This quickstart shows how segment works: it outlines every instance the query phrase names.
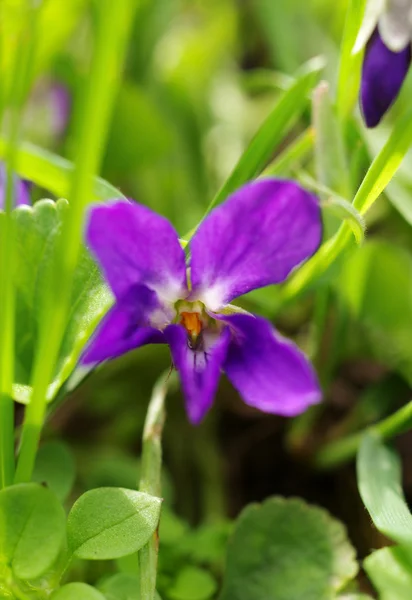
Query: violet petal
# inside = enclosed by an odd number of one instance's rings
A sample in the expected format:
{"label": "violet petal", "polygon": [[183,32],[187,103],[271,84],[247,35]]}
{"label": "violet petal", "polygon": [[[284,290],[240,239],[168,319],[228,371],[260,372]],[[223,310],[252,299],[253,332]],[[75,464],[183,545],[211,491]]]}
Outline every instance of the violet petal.
{"label": "violet petal", "polygon": [[321,391],[314,369],[303,353],[291,342],[281,337],[264,318],[241,314],[228,315],[218,317],[228,323],[232,330],[231,341],[223,368],[228,377],[243,399],[245,403],[264,412],[287,416],[294,416],[300,414],[311,405],[321,401]]}
{"label": "violet petal", "polygon": [[322,231],[320,208],[316,197],[292,181],[269,178],[249,183],[239,189],[217,208],[202,222],[190,243],[191,255],[191,277],[192,289],[191,298],[202,300],[210,310],[216,310],[233,299],[254,289],[283,281],[293,269],[317,250],[321,241]]}
{"label": "violet petal", "polygon": [[[17,175],[13,174],[13,206],[26,205],[30,205],[30,196],[31,182],[19,178]],[[6,183],[6,169],[4,164],[0,162],[0,210],[4,210],[5,205]]]}
{"label": "violet petal", "polygon": [[118,300],[133,285],[140,284],[155,290],[159,297],[166,301],[173,302],[187,295],[185,255],[175,231],[169,221],[144,206],[125,200],[115,200],[111,202],[93,206],[90,211],[86,235],[87,242],[101,266],[106,279]]}
{"label": "violet petal", "polygon": [[188,336],[184,326],[173,324],[166,328],[164,334],[166,339],[170,346],[174,365],[180,376],[185,401],[186,409],[189,419],[194,424],[198,424],[212,405],[219,381],[222,365],[225,359],[230,339],[229,329],[225,327],[219,334],[212,334],[207,331],[203,331],[203,348],[195,349],[190,348],[188,344]]}
{"label": "violet petal", "polygon": [[[164,343],[165,339],[162,332],[153,325],[151,318],[155,315],[157,320],[162,309],[154,291],[139,285],[132,287],[122,299],[118,300],[101,321],[98,327],[81,358],[81,364],[95,364],[106,360],[115,358],[131,350],[150,343]],[[164,315],[165,322],[169,319],[169,315]]]}
{"label": "violet petal", "polygon": [[411,62],[411,44],[399,52],[394,52],[386,47],[378,31],[376,29],[366,48],[362,70],[360,103],[365,122],[368,127],[375,127],[396,99],[406,76]]}

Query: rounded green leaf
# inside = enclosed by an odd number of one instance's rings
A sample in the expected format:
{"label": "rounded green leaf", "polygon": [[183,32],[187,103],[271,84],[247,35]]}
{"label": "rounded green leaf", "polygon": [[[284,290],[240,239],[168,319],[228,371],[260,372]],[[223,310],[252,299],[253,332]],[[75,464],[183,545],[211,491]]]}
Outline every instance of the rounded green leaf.
{"label": "rounded green leaf", "polygon": [[65,585],[54,592],[51,597],[51,600],[106,600],[105,596],[103,596],[101,592],[87,584],[78,582],[74,582]]}
{"label": "rounded green leaf", "polygon": [[[140,600],[140,581],[138,576],[124,573],[118,573],[106,579],[99,587],[100,591],[104,594],[106,600]],[[137,564],[138,558],[134,554],[134,558]]]}
{"label": "rounded green leaf", "polygon": [[54,491],[57,497],[62,501],[66,499],[72,488],[75,477],[75,464],[74,459],[69,447],[65,443],[58,441],[52,441],[41,446],[36,457],[36,461],[33,476],[33,480],[39,483],[46,483],[49,488]]}
{"label": "rounded green leaf", "polygon": [[168,596],[173,600],[207,600],[213,597],[217,588],[216,580],[206,571],[197,567],[191,566],[187,566],[178,572],[176,579],[168,591]]}
{"label": "rounded green leaf", "polygon": [[147,494],[123,488],[98,488],[87,492],[80,497],[74,505],[69,515],[68,522],[68,538],[70,550],[79,558],[90,559],[114,559],[137,551],[146,544],[150,537],[156,530],[160,515],[161,499]]}
{"label": "rounded green leaf", "polygon": [[351,579],[356,575],[358,568],[354,550],[347,539],[344,526],[325,511],[296,499],[271,498],[261,505],[253,505],[246,508],[239,517],[234,533],[228,547],[227,566],[222,593],[219,600],[267,600],[271,598],[279,600],[330,600]]}
{"label": "rounded green leaf", "polygon": [[65,533],[65,516],[64,511],[53,492],[46,488],[34,483],[11,486],[2,490],[0,494],[0,563],[7,563],[11,566],[15,575],[21,579],[32,579],[40,576],[48,570],[56,560],[64,541]]}

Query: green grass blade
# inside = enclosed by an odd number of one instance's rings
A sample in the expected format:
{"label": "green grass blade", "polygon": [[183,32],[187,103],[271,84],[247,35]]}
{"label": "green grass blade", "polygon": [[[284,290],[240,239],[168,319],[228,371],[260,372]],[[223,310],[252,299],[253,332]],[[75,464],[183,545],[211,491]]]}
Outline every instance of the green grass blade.
{"label": "green grass blade", "polygon": [[402,473],[400,459],[394,450],[385,446],[377,435],[366,434],[363,438],[358,454],[357,465],[357,474],[359,491],[363,501],[376,527],[389,538],[400,543],[412,544],[412,518],[402,490],[401,479]]}
{"label": "green grass blade", "polygon": [[292,169],[298,167],[303,160],[313,151],[315,135],[313,128],[309,127],[280,153],[268,166],[263,172],[262,175],[268,177],[284,176],[286,174]]}
{"label": "green grass blade", "polygon": [[322,208],[334,214],[340,219],[349,223],[357,243],[360,244],[364,241],[366,227],[364,219],[361,214],[357,211],[351,203],[341,196],[334,190],[315,181],[310,175],[303,171],[299,171],[296,176],[304,186],[322,195]]}
{"label": "green grass blade", "polygon": [[365,0],[349,0],[340,53],[340,58],[337,89],[336,100],[337,114],[340,119],[345,119],[351,112],[355,103],[359,88],[363,52],[353,54],[353,49],[359,30],[364,12]]}
{"label": "green grass blade", "polygon": [[345,198],[351,195],[349,174],[347,162],[345,154],[345,146],[340,125],[337,119],[329,91],[329,86],[326,82],[322,82],[314,89],[312,104],[312,123],[315,133],[315,162],[317,179],[321,184],[329,187]]}
{"label": "green grass blade", "polygon": [[[73,163],[49,151],[28,142],[23,142],[16,151],[16,155],[14,168],[18,175],[35,183],[35,184],[48,190],[58,197],[68,198],[74,167]],[[114,198],[123,197],[122,193],[108,182],[99,177],[94,177],[93,195],[95,200],[104,200]],[[7,140],[0,138],[0,158],[4,158],[7,152]]]}
{"label": "green grass blade", "polygon": [[[385,145],[375,158],[367,172],[356,194],[352,206],[363,216],[376,200],[394,176],[409,148],[412,141],[412,116],[410,112],[397,122]],[[351,227],[346,221],[334,236],[324,243],[316,255],[311,259],[285,283],[281,290],[281,302],[287,302],[299,294],[328,268],[351,241]]]}
{"label": "green grass blade", "polygon": [[206,212],[205,216],[211,211],[214,206],[220,203],[231,193],[245,183],[255,177],[260,173],[272,156],[277,146],[291,126],[307,106],[309,102],[308,96],[319,72],[324,67],[323,59],[318,57],[308,62],[298,74],[297,79],[283,95],[251,141],[229,177],[212,200]]}

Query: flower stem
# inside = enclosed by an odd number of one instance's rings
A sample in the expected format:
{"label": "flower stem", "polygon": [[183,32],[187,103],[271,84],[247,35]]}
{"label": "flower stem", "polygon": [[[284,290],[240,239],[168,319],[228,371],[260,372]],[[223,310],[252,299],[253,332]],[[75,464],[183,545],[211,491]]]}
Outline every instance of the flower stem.
{"label": "flower stem", "polygon": [[378,423],[360,432],[351,435],[344,438],[327,444],[315,455],[314,464],[317,468],[324,470],[329,470],[340,464],[353,458],[357,452],[364,434],[367,432],[377,434],[384,440],[388,440],[412,428],[412,401],[407,404],[391,415]]}
{"label": "flower stem", "polygon": [[70,209],[64,222],[54,262],[49,289],[46,294],[42,311],[38,345],[33,369],[32,384],[33,391],[30,402],[26,410],[22,433],[21,446],[15,479],[16,483],[30,481],[45,415],[48,387],[52,380],[70,309],[73,277],[80,251],[84,210],[92,197],[92,178],[98,172],[103,155],[110,116],[125,55],[136,3],[132,0],[123,0],[113,3],[109,0],[101,0],[96,4],[96,32],[95,45],[81,117],[78,121],[77,140],[77,154],[69,199]]}
{"label": "flower stem", "polygon": [[[144,427],[142,442],[142,451],[141,472],[139,490],[152,495],[161,497],[161,483],[162,451],[161,442],[165,416],[165,398],[170,386],[175,384],[177,375],[173,372],[169,378],[167,373],[163,373],[156,383],[149,404]],[[153,600],[155,599],[159,535],[156,531],[151,539],[139,552],[140,578],[140,600]]]}
{"label": "flower stem", "polygon": [[14,195],[13,175],[17,148],[21,125],[21,115],[32,71],[32,58],[34,54],[34,49],[36,25],[36,12],[33,8],[26,16],[29,27],[23,26],[20,35],[19,51],[15,55],[13,75],[9,92],[9,117],[8,146],[6,154],[5,214],[1,233],[0,248],[0,275],[2,286],[0,305],[0,489],[12,483],[14,474],[14,404],[12,396],[12,389],[14,378],[14,362],[15,350],[14,346],[15,326],[15,290],[14,286],[15,238],[14,221],[12,215],[14,204]]}

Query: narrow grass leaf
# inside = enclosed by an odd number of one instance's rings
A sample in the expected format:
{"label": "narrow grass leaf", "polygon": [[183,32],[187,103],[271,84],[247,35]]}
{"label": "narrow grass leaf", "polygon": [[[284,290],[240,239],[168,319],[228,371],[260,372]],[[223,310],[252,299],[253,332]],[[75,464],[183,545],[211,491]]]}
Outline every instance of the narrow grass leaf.
{"label": "narrow grass leaf", "polygon": [[336,105],[337,105],[337,115],[342,119],[347,117],[353,108],[358,93],[363,53],[361,52],[354,54],[353,50],[359,30],[364,12],[365,4],[365,0],[349,0],[340,52],[340,59],[338,77]]}
{"label": "narrow grass leaf", "polygon": [[384,445],[378,436],[367,433],[364,437],[359,450],[357,462],[357,475],[359,491],[363,501],[377,529],[396,542],[412,545],[412,516],[407,505],[402,489],[401,480],[401,464],[397,453],[392,449]]}
{"label": "narrow grass leaf", "polygon": [[293,123],[308,105],[308,95],[312,88],[319,72],[324,66],[323,60],[318,57],[308,62],[301,70],[296,80],[287,91],[283,94],[273,110],[264,122],[246,149],[229,177],[218,192],[207,209],[207,213],[216,205],[223,201],[226,197],[236,189],[259,174],[272,156],[277,146]]}
{"label": "narrow grass leaf", "polygon": [[[412,116],[409,112],[405,117],[397,122],[386,143],[369,168],[354,198],[353,207],[363,216],[376,200],[394,176],[401,164],[408,150],[412,140]],[[315,256],[311,259],[289,279],[281,289],[281,300],[284,304],[298,295],[317,278],[324,273],[327,269],[347,246],[351,238],[351,231],[349,223],[344,223],[333,237],[326,241]]]}
{"label": "narrow grass leaf", "polygon": [[[16,158],[14,167],[16,172],[23,178],[31,181],[43,188],[48,190],[58,197],[68,198],[74,167],[73,163],[49,151],[28,142],[23,142],[16,152]],[[94,177],[93,194],[95,200],[102,200],[125,197],[119,190],[103,179],[99,177]],[[7,143],[4,139],[0,138],[0,158],[4,158],[7,151]]]}

